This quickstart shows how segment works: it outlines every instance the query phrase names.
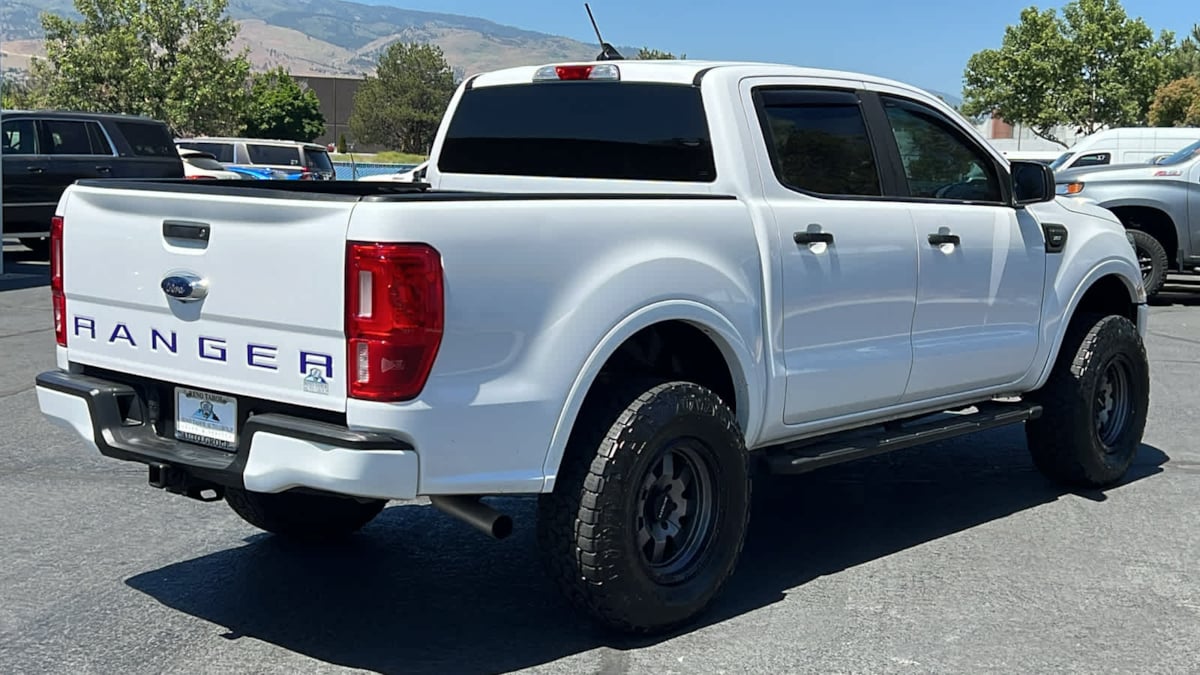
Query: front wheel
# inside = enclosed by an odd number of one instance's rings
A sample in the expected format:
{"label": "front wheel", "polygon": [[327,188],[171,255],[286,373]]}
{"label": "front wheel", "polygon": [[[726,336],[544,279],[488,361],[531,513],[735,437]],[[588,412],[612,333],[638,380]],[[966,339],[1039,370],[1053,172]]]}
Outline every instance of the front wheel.
{"label": "front wheel", "polygon": [[1166,280],[1168,264],[1168,256],[1164,247],[1155,237],[1141,230],[1132,229],[1127,231],[1133,242],[1141,271],[1147,297],[1153,297],[1161,290]]}
{"label": "front wheel", "polygon": [[1134,324],[1123,316],[1081,316],[1069,329],[1053,372],[1043,388],[1030,397],[1044,407],[1041,417],[1026,423],[1026,434],[1030,452],[1037,468],[1051,479],[1067,485],[1091,488],[1108,486],[1120,480],[1128,470],[1140,445],[1148,414],[1149,400],[1149,370],[1146,352]]}
{"label": "front wheel", "polygon": [[750,493],[748,460],[740,430],[729,407],[712,391],[688,382],[670,382],[665,384],[610,388],[588,400],[572,435],[554,491],[539,498],[537,526],[540,548],[547,569],[569,600],[579,609],[605,627],[629,633],[665,632],[690,620],[703,611],[724,587],[740,556],[749,515]]}

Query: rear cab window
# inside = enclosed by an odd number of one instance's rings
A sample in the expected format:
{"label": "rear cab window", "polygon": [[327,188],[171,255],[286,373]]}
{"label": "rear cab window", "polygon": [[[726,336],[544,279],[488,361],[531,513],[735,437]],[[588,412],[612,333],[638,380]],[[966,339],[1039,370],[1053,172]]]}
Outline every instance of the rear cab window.
{"label": "rear cab window", "polygon": [[711,183],[717,178],[710,134],[700,90],[693,86],[653,83],[591,81],[536,83],[482,87],[465,91],[454,113],[437,160],[439,172],[452,173],[594,179],[621,179]]}

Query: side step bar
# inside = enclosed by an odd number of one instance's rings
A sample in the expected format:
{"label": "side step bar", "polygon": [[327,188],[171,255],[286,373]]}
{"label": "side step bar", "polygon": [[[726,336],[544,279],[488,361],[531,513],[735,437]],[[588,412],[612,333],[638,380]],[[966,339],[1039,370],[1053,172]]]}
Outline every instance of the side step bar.
{"label": "side step bar", "polygon": [[857,430],[839,433],[800,445],[792,444],[766,449],[762,458],[768,471],[775,474],[800,474],[828,466],[981,431],[1038,418],[1042,412],[1041,406],[1027,403],[986,402],[972,406],[976,412],[943,412],[871,427],[867,431]]}

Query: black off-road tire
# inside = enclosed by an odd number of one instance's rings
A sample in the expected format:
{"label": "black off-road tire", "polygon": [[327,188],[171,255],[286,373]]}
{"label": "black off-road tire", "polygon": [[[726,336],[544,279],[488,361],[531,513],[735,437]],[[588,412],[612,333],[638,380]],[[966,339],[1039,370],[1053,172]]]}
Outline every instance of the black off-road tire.
{"label": "black off-road tire", "polygon": [[1043,388],[1027,398],[1044,406],[1041,418],[1026,423],[1027,442],[1035,465],[1048,478],[1070,487],[1097,488],[1111,485],[1120,480],[1131,466],[1142,439],[1149,408],[1149,370],[1146,351],[1133,322],[1122,316],[1085,315],[1077,318],[1068,330],[1053,371]]}
{"label": "black off-road tire", "polygon": [[225,500],[233,511],[247,522],[260,529],[297,541],[316,542],[332,541],[349,535],[359,530],[379,514],[386,504],[385,500],[358,501],[352,498],[296,492],[263,493],[228,487],[225,492]]}
{"label": "black off-road tire", "polygon": [[1134,229],[1127,230],[1134,241],[1136,254],[1142,269],[1143,281],[1147,297],[1154,297],[1161,289],[1166,281],[1168,266],[1168,255],[1162,244],[1155,238],[1146,232]]}
{"label": "black off-road tire", "polygon": [[[537,520],[538,543],[545,568],[572,604],[602,627],[624,633],[647,634],[666,632],[689,622],[705,610],[725,586],[741,554],[750,511],[749,462],[740,429],[729,407],[714,392],[690,382],[649,382],[603,385],[589,396],[575,426],[552,493],[539,496]],[[673,571],[668,551],[680,559]],[[676,540],[665,536],[669,528],[675,528]],[[657,555],[661,564],[656,570],[650,558]],[[668,475],[679,483],[664,485]],[[669,468],[662,459],[669,455],[672,459]]]}

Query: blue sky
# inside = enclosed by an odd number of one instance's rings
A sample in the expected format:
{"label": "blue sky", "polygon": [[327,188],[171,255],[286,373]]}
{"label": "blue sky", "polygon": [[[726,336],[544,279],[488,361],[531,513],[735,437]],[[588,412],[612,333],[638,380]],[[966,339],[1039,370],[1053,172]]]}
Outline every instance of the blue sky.
{"label": "blue sky", "polygon": [[[770,61],[868,72],[959,96],[966,61],[976,50],[998,47],[1006,25],[1017,22],[1022,7],[1061,8],[1068,0],[907,0],[829,0],[821,2],[798,0],[713,0],[589,0],[606,41],[619,45],[646,45],[696,58]],[[507,25],[589,41],[595,40],[581,0],[358,0],[406,8],[476,16]],[[1122,4],[1129,16],[1142,17],[1154,31],[1173,30],[1180,38],[1200,21],[1200,4],[1193,0],[1124,0]]]}

